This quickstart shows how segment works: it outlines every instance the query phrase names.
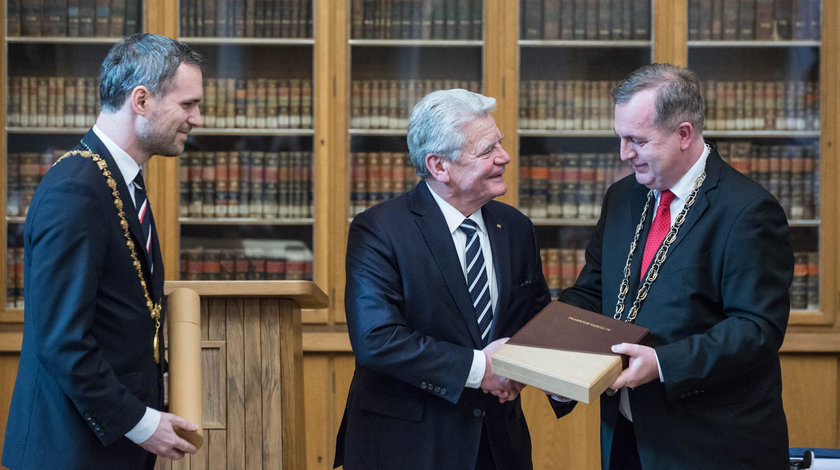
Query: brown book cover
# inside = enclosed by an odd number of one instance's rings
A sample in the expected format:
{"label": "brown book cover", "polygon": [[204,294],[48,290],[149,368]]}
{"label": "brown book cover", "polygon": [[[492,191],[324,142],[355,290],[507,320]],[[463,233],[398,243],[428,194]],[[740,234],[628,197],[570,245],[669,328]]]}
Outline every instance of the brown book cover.
{"label": "brown book cover", "polygon": [[642,343],[650,331],[646,328],[558,301],[552,301],[511,338],[507,343],[534,347],[613,355],[610,346],[621,343]]}
{"label": "brown book cover", "polygon": [[535,386],[543,390],[589,404],[609,387],[622,370],[622,357],[611,352],[610,347],[621,342],[642,343],[649,333],[648,329],[560,302],[553,301],[532,319],[492,356],[491,363],[493,372],[517,381]]}

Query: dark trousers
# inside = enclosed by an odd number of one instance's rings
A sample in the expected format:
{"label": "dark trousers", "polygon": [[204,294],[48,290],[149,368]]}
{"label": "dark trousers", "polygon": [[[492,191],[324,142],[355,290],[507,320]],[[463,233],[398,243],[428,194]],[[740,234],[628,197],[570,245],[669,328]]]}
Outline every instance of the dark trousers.
{"label": "dark trousers", "polygon": [[632,423],[619,413],[613,434],[612,445],[609,468],[611,470],[640,470],[642,469]]}
{"label": "dark trousers", "polygon": [[476,460],[475,470],[495,470],[496,467],[492,455],[485,427],[482,425],[482,429],[477,461]]}

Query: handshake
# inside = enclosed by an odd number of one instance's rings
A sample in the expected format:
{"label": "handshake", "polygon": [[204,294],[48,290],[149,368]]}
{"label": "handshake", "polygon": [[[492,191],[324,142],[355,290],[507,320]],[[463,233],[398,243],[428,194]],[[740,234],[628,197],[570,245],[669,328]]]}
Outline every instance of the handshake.
{"label": "handshake", "polygon": [[[490,359],[497,350],[511,338],[506,337],[495,340],[483,349],[486,364],[485,373],[481,383],[480,387],[484,393],[489,393],[497,397],[500,403],[504,403],[516,399],[520,392],[525,386],[524,384],[493,373]],[[554,394],[543,390],[543,393],[561,402],[567,402],[572,400],[565,397]]]}
{"label": "handshake", "polygon": [[486,346],[483,350],[486,366],[484,376],[481,382],[480,387],[484,393],[489,393],[497,397],[500,403],[504,403],[510,401],[515,400],[525,385],[521,383],[493,373],[492,371],[490,357],[510,338],[507,337],[496,340]]}

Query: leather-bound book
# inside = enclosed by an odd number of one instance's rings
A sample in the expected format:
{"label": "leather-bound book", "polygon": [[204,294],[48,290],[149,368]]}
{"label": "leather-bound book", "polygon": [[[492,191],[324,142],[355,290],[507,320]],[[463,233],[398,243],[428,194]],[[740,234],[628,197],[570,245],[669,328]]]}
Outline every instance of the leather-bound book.
{"label": "leather-bound book", "polygon": [[627,359],[611,352],[610,346],[621,343],[642,343],[648,334],[649,329],[553,300],[492,356],[491,366],[494,373],[541,389],[548,392],[586,403],[591,403],[612,384],[626,365]]}

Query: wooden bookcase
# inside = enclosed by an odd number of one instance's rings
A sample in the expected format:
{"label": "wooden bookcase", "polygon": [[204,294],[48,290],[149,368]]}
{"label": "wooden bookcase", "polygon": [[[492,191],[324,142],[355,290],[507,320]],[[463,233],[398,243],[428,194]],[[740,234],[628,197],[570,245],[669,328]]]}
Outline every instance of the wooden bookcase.
{"label": "wooden bookcase", "polygon": [[[650,60],[692,66],[704,81],[808,80],[818,83],[819,131],[706,130],[706,137],[715,141],[794,145],[803,143],[818,150],[818,210],[812,219],[791,219],[796,244],[818,254],[819,302],[809,308],[793,310],[783,351],[786,406],[793,446],[840,447],[840,320],[838,304],[840,254],[835,242],[840,234],[840,192],[832,182],[840,175],[837,147],[840,122],[833,111],[840,103],[840,4],[822,0],[820,39],[761,40],[701,40],[689,37],[696,1],[651,0],[648,35],[640,38],[549,39],[531,38],[521,27],[534,7],[542,14],[543,1],[467,0],[435,0],[428,5],[480,5],[481,16],[471,16],[469,33],[448,38],[427,34],[413,24],[377,29],[375,9],[364,16],[364,7],[391,7],[388,18],[398,19],[392,5],[423,8],[424,2],[406,0],[383,2],[304,0],[311,13],[311,28],[294,38],[183,34],[179,2],[144,0],[142,30],[184,39],[209,59],[205,78],[304,79],[311,83],[311,126],[302,128],[212,127],[194,130],[194,141],[206,151],[302,151],[311,157],[310,175],[311,215],[303,217],[185,217],[179,213],[179,159],[152,158],[146,169],[168,280],[180,277],[182,255],[201,238],[291,240],[303,243],[312,253],[311,279],[330,296],[330,308],[303,311],[305,364],[307,468],[331,468],[335,437],[354,365],[344,322],[344,258],[348,225],[357,206],[354,153],[388,154],[396,162],[405,150],[404,114],[375,126],[354,121],[353,86],[385,82],[385,89],[415,86],[424,80],[459,80],[499,100],[495,116],[512,159],[505,177],[510,190],[500,200],[517,206],[527,191],[521,172],[531,155],[542,153],[615,153],[618,144],[611,131],[611,104],[607,104],[606,124],[595,129],[536,129],[519,116],[531,81],[614,81]],[[524,405],[532,431],[536,468],[596,468],[598,460],[598,407],[581,405],[571,416],[556,422],[537,391],[525,390]],[[9,78],[29,68],[57,76],[56,67],[69,67],[66,76],[95,76],[102,57],[115,38],[12,37],[6,33],[6,5],[3,1],[0,37],[4,38],[0,70],[8,89],[0,95],[0,109],[8,109]],[[39,138],[70,147],[91,123],[61,129],[12,126],[6,113],[0,113],[1,204],[5,209],[10,196],[8,156],[26,146],[37,147]],[[9,378],[0,385],[0,413],[9,404],[21,339],[23,310],[8,305],[5,289],[0,301],[0,376]],[[534,217],[546,248],[580,248],[595,221],[591,217]],[[22,226],[22,216],[6,216],[0,244],[10,247]],[[562,0],[577,5],[622,5],[622,1]],[[8,265],[9,250],[0,250],[0,265]],[[712,5],[742,3],[714,0]],[[11,274],[4,269],[0,276],[5,282]],[[262,22],[276,20],[272,11]],[[270,2],[240,2],[248,6]],[[34,54],[46,65],[31,61]],[[206,4],[227,5],[223,0]]]}

